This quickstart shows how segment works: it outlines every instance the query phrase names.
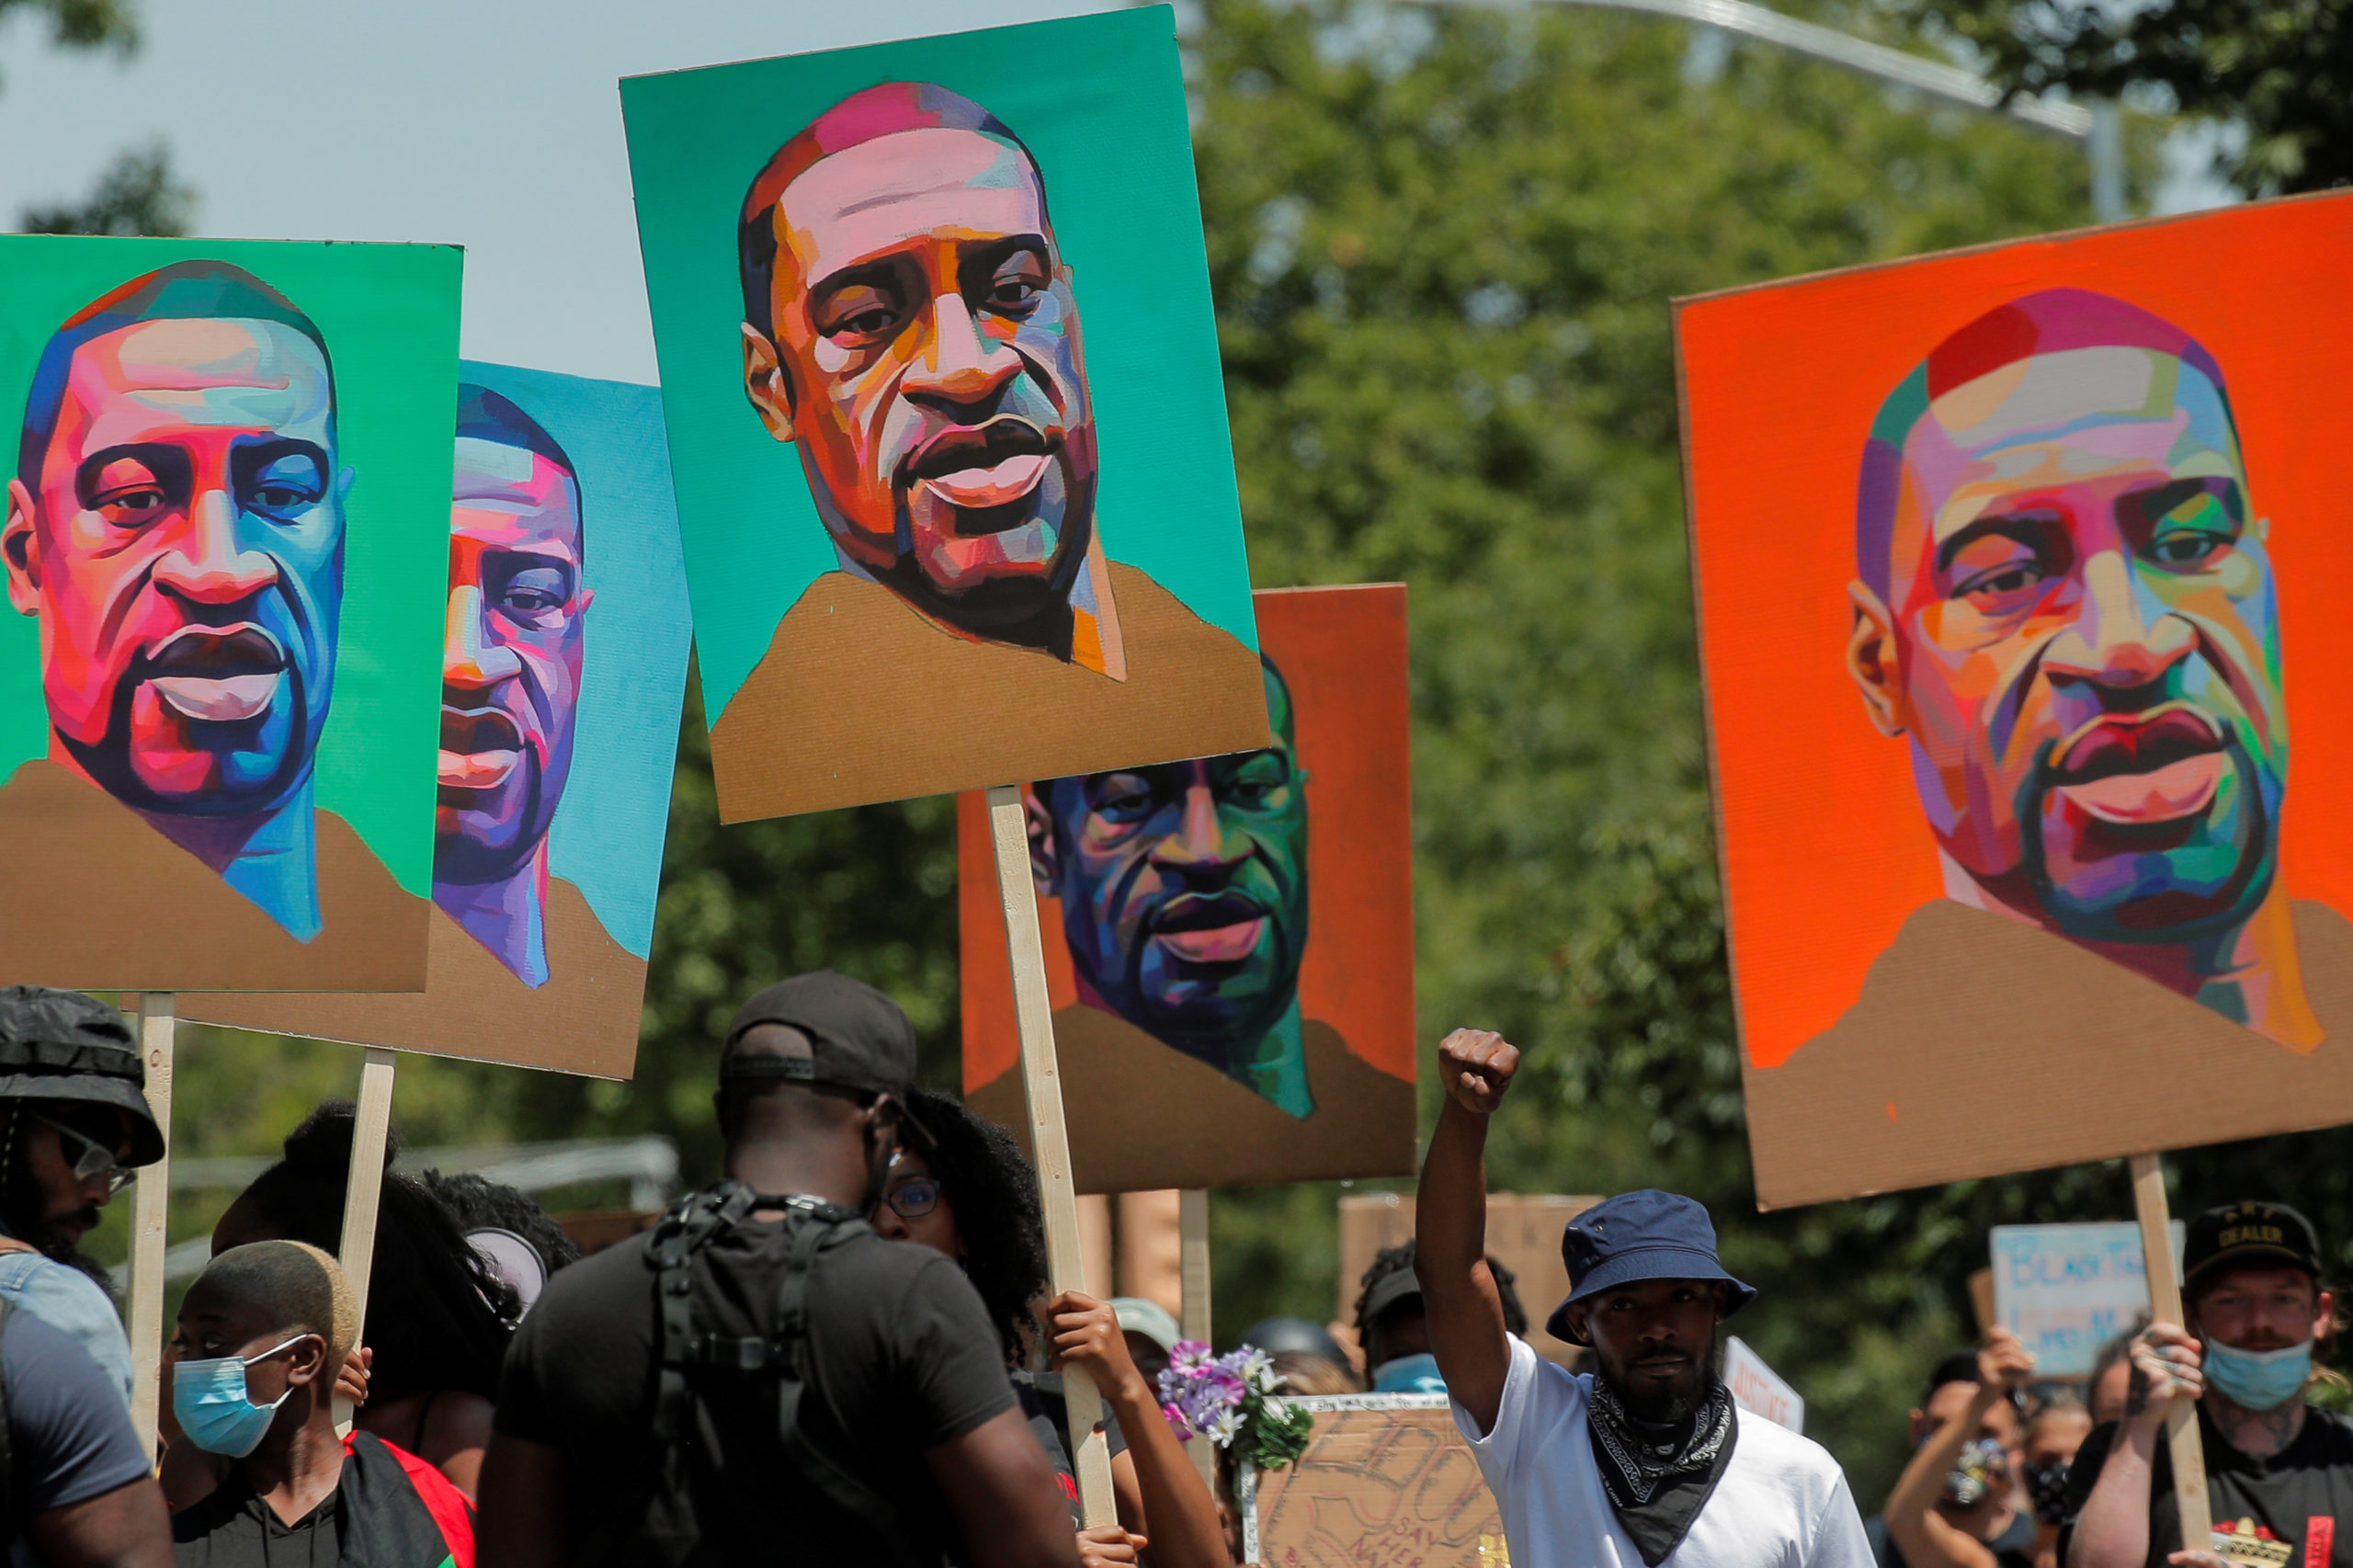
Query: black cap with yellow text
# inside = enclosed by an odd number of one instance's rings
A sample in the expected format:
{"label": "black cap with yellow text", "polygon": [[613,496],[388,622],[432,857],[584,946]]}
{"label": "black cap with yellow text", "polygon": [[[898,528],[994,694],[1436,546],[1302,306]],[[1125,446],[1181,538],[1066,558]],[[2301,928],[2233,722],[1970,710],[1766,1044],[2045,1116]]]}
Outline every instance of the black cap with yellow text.
{"label": "black cap with yellow text", "polygon": [[2240,1267],[2295,1267],[2318,1278],[2323,1267],[2315,1229],[2301,1212],[2286,1205],[2257,1201],[2244,1201],[2207,1210],[2187,1222],[2183,1259],[2185,1288],[2191,1291],[2221,1271]]}

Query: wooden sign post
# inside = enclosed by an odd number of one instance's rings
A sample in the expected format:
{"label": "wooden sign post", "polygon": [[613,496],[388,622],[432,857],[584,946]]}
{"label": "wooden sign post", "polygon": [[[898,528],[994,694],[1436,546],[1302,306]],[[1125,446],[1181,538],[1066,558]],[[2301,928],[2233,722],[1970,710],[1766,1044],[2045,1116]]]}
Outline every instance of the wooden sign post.
{"label": "wooden sign post", "polygon": [[[1018,786],[991,786],[987,800],[997,881],[1006,936],[1020,1047],[1020,1069],[1047,1234],[1050,1288],[1056,1294],[1086,1288],[1080,1227],[1025,823]],[[1101,1418],[1100,1394],[1089,1378],[1074,1369],[1065,1373],[1066,1407],[1083,1514],[1087,1528],[1117,1523],[1107,1439],[1098,1427]]]}
{"label": "wooden sign post", "polygon": [[[366,1048],[355,1121],[338,1260],[353,1295],[357,1313],[364,1329],[372,1267],[373,1244],[379,1214],[396,1068],[396,1052],[382,1047]],[[354,1411],[339,1392],[335,1401],[337,1431],[347,1436]]]}
{"label": "wooden sign post", "polygon": [[[1181,1296],[1180,1333],[1186,1340],[1212,1344],[1211,1277],[1209,1232],[1209,1192],[1205,1189],[1182,1189],[1179,1195],[1180,1272]],[[1186,1447],[1205,1483],[1214,1488],[1214,1455],[1208,1441],[1191,1443]]]}
{"label": "wooden sign post", "polygon": [[[2180,1283],[2171,1245],[2169,1209],[2159,1154],[2131,1155],[2130,1165],[2154,1322],[2184,1324]],[[2185,1549],[2211,1551],[2212,1533],[2206,1473],[2195,1404],[2177,1400],[2168,1407],[2165,1426]]]}
{"label": "wooden sign post", "polygon": [[142,993],[137,1003],[139,1047],[144,1064],[144,1091],[151,1113],[165,1140],[165,1156],[140,1171],[133,1196],[130,1264],[130,1337],[132,1359],[132,1420],[135,1432],[152,1451],[158,1438],[161,1401],[160,1367],[165,1338],[164,1299],[169,1191],[169,1156],[175,1024],[174,993]]}

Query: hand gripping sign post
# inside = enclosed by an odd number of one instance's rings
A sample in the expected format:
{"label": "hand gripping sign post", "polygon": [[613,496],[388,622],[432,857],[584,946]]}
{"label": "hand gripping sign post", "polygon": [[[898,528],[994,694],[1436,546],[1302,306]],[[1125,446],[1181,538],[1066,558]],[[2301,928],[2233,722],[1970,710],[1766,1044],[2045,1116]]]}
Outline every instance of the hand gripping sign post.
{"label": "hand gripping sign post", "polygon": [[[989,790],[998,910],[1017,1013],[1025,1111],[1040,1170],[1055,1290],[1079,1285],[1078,1223],[1021,806],[1010,782],[1265,748],[1268,733],[1172,13],[1165,6],[624,80],[621,91],[721,812],[731,822],[956,790]],[[1113,1518],[1093,1390],[1071,1378],[1072,1420],[1086,1517]],[[781,514],[745,527],[745,494]]]}
{"label": "hand gripping sign post", "polygon": [[[2129,1154],[2156,1316],[2179,1321],[2157,1150],[2353,1121],[2353,769],[2328,742],[2353,716],[2353,689],[2325,676],[2353,656],[2353,537],[2329,526],[2339,489],[2333,406],[2312,393],[2353,369],[2353,310],[2339,281],[2353,247],[2353,197],[2329,194],[1910,260],[1678,302],[1677,330],[1694,564],[1728,922],[1757,1195],[1768,1208]],[[2187,1541],[2206,1540],[2190,1411],[2173,1426]]]}
{"label": "hand gripping sign post", "polygon": [[[432,524],[448,473],[447,427],[431,416],[454,385],[461,253],[449,246],[14,236],[0,240],[0,397],[20,401],[27,460],[8,489],[0,538],[12,616],[0,624],[0,946],[13,981],[133,994],[151,1108],[168,1136],[176,993],[276,989],[415,991],[426,983],[440,531]],[[134,1197],[131,1319],[136,1423],[152,1437],[158,1405],[168,1165],[153,1165]]]}

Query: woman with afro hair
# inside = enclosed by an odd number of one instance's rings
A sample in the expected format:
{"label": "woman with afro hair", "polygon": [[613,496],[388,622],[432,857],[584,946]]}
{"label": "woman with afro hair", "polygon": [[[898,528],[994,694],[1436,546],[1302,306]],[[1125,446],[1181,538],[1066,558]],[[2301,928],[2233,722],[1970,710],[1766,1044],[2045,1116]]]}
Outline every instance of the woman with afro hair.
{"label": "woman with afro hair", "polygon": [[[1042,1211],[1037,1176],[1009,1134],[948,1096],[917,1089],[908,1108],[922,1130],[896,1157],[871,1221],[885,1238],[930,1245],[960,1262],[988,1311],[1025,1414],[1057,1470],[1075,1523],[1081,1523],[1060,1379],[1044,1379],[1026,1369],[1040,1325],[1031,1306],[1047,1290],[1048,1275]],[[1085,1371],[1104,1395],[1120,1525],[1079,1530],[1080,1551],[1086,1568],[1142,1562],[1154,1568],[1231,1568],[1215,1504],[1160,1411],[1157,1393],[1136,1369],[1111,1307],[1082,1293],[1070,1291],[1045,1304],[1054,1366]]]}

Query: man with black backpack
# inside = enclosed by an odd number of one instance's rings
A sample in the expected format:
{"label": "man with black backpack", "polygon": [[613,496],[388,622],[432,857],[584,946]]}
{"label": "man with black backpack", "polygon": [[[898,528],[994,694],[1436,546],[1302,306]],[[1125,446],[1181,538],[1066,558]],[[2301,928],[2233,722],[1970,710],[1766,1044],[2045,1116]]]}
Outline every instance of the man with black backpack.
{"label": "man with black backpack", "polygon": [[556,1274],[507,1353],[494,1439],[484,1465],[477,1538],[481,1568],[874,1563],[910,1568],[1076,1568],[1076,1542],[1050,1465],[1018,1410],[985,1308],[957,1266],[936,1251],[885,1243],[865,1224],[902,1133],[915,1062],[914,1031],[900,1008],[875,990],[827,971],[771,985],[739,1009],[723,1047],[716,1102],[728,1180],[682,1201],[654,1230]]}

